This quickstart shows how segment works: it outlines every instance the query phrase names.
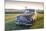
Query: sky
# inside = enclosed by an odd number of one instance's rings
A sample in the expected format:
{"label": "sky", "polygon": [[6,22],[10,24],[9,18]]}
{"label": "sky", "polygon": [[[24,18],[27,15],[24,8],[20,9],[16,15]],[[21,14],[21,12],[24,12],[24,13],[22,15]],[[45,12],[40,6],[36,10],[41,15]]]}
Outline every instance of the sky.
{"label": "sky", "polygon": [[9,9],[25,9],[26,6],[28,9],[41,9],[42,10],[44,6],[43,5],[43,1],[42,3],[38,3],[37,1],[37,3],[33,2],[17,2],[14,1],[10,2],[6,2],[6,7],[4,8]]}
{"label": "sky", "polygon": [[38,2],[44,2],[44,0],[5,0],[8,1],[27,1]]}

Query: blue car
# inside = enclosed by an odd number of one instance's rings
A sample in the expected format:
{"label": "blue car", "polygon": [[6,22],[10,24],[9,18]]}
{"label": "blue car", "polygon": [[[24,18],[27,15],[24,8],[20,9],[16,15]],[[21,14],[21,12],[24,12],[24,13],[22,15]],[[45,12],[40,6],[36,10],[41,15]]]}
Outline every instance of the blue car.
{"label": "blue car", "polygon": [[26,9],[23,14],[24,15],[20,15],[16,17],[16,24],[21,25],[32,25],[32,15],[33,15],[35,11],[34,10]]}
{"label": "blue car", "polygon": [[28,16],[17,16],[16,19],[16,24],[21,25],[32,25],[32,18],[31,18]]}

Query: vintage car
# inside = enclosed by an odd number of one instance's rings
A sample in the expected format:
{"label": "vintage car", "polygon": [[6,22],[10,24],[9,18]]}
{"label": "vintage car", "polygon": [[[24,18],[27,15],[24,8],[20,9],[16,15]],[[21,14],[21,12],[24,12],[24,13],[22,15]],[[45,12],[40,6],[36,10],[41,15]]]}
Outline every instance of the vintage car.
{"label": "vintage car", "polygon": [[26,9],[23,14],[24,15],[18,15],[16,18],[16,24],[19,25],[28,25],[28,26],[32,25],[32,16],[34,13],[34,9],[33,11],[28,9]]}

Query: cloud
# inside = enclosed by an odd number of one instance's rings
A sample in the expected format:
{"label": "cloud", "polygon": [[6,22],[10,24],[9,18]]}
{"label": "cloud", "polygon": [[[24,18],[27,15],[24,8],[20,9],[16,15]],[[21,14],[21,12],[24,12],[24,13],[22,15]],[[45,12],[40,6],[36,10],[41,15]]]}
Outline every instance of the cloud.
{"label": "cloud", "polygon": [[5,0],[8,1],[26,1],[37,2],[45,2],[42,0]]}
{"label": "cloud", "polygon": [[25,5],[26,6],[31,9],[43,9],[43,4],[41,3],[32,3],[28,2],[30,3],[26,2],[25,3],[23,2],[19,3],[19,2],[14,3],[16,2],[9,2],[11,3],[6,3],[6,8],[11,9],[25,9]]}

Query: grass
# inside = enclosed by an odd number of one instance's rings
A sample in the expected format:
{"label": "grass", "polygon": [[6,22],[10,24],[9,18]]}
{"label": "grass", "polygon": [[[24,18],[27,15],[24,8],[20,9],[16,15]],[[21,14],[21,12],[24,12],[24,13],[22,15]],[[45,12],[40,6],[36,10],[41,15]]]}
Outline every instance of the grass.
{"label": "grass", "polygon": [[[19,14],[6,14],[5,17],[5,30],[7,31],[11,30],[15,30],[21,28],[20,26],[16,26],[15,21],[16,23],[16,16]],[[17,28],[16,29],[16,27],[17,27]]]}
{"label": "grass", "polygon": [[16,15],[18,14],[6,14],[5,17],[5,30],[8,31],[14,29],[16,29],[16,23],[15,25]]}
{"label": "grass", "polygon": [[[16,18],[16,16],[19,14],[6,14],[5,17],[5,29],[6,31],[18,29],[15,27],[22,28],[20,26],[16,26],[15,22]],[[43,28],[44,26],[44,15],[39,13],[38,12],[37,17],[35,23],[32,24],[32,28],[34,29]]]}
{"label": "grass", "polygon": [[44,26],[44,15],[42,14],[37,14],[37,17],[35,22],[32,26],[33,29],[37,29],[45,27]]}

